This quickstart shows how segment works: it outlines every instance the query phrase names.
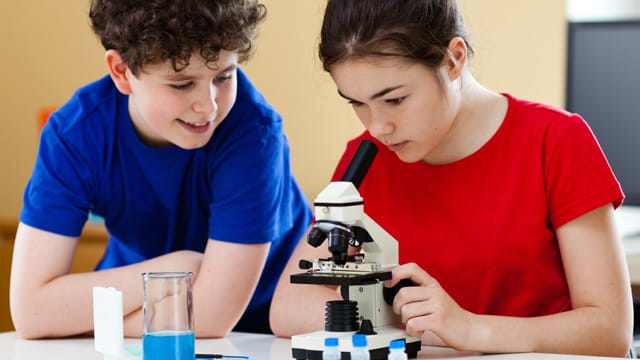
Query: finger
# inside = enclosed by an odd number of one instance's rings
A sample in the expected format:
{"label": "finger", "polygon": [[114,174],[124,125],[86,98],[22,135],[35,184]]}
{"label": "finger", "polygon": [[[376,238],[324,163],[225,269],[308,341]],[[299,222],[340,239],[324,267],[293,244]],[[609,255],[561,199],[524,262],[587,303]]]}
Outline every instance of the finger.
{"label": "finger", "polygon": [[416,286],[425,286],[437,283],[435,279],[431,276],[419,266],[415,263],[408,263],[395,267],[392,271],[391,287],[399,281],[403,279],[408,279],[412,281]]}
{"label": "finger", "polygon": [[397,266],[391,270],[392,275],[391,279],[384,282],[385,287],[392,287],[402,280],[406,278],[410,280],[412,270],[411,263],[406,264]]}
{"label": "finger", "polygon": [[394,312],[401,315],[405,324],[408,319],[414,317],[428,315],[438,311],[443,298],[446,294],[440,286],[411,286],[400,289],[394,300],[393,306]]}
{"label": "finger", "polygon": [[433,327],[433,322],[434,314],[430,314],[426,315],[416,316],[406,320],[405,325],[405,332],[411,336],[421,336],[425,333],[431,333],[435,335],[435,331]]}

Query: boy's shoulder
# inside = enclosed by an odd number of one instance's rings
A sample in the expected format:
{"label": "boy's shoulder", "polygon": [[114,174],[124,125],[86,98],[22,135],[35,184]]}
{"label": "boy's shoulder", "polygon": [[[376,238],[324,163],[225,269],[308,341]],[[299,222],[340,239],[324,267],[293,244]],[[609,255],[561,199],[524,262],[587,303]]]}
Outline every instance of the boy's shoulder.
{"label": "boy's shoulder", "polygon": [[78,88],[71,97],[50,116],[43,131],[44,136],[62,137],[68,141],[76,141],[82,143],[87,143],[93,141],[106,141],[105,136],[109,136],[118,126],[119,120],[126,111],[126,97],[119,93],[109,76],[106,76]]}
{"label": "boy's shoulder", "polygon": [[254,85],[246,73],[242,69],[238,68],[237,71],[237,95],[235,108],[242,108],[250,113],[255,112],[260,118],[273,120],[274,119],[281,120],[279,115],[275,108],[271,105],[260,91]]}
{"label": "boy's shoulder", "polygon": [[117,108],[115,105],[118,101],[120,93],[117,90],[110,77],[108,75],[78,88],[67,102],[59,108],[57,112],[59,116],[65,119],[65,123],[70,126],[73,124],[75,118],[76,121],[92,116],[99,109],[105,109],[100,111],[101,114],[105,114],[104,110],[113,111]]}
{"label": "boy's shoulder", "polygon": [[73,95],[72,100],[76,98],[81,101],[87,103],[101,103],[105,101],[105,99],[113,99],[118,92],[114,84],[109,75],[106,75],[101,78],[87,84],[78,88]]}

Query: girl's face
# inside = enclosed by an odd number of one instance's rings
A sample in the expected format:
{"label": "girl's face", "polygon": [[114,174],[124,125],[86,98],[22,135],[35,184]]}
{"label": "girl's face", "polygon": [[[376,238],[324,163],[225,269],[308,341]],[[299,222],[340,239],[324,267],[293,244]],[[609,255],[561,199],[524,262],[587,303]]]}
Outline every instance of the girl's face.
{"label": "girl's face", "polygon": [[402,161],[410,163],[419,161],[434,162],[443,157],[442,152],[446,152],[446,138],[453,126],[459,104],[459,97],[455,89],[459,82],[450,80],[449,75],[442,69],[435,71],[421,64],[398,58],[365,58],[349,60],[333,65],[330,70],[331,75],[337,86],[339,94],[351,103],[357,115],[370,134],[397,154]]}
{"label": "girl's face", "polygon": [[155,65],[146,65],[136,78],[127,68],[130,88],[129,112],[138,135],[147,144],[153,146],[166,146],[173,144],[184,149],[194,149],[204,146],[210,139],[215,129],[227,115],[235,102],[237,83],[236,75],[237,57],[233,52],[221,51],[218,60],[213,64],[206,65],[202,57],[196,54],[191,57],[189,66],[179,72],[175,72],[169,62]]}

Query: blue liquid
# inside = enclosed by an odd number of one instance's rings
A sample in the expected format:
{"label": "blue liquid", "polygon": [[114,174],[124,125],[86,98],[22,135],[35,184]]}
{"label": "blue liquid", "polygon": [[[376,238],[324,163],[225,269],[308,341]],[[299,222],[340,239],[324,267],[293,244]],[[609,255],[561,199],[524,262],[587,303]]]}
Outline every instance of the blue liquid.
{"label": "blue liquid", "polygon": [[180,332],[164,331],[162,332],[157,332],[144,334],[142,339],[143,345],[143,360],[195,360],[195,337],[193,332]]}

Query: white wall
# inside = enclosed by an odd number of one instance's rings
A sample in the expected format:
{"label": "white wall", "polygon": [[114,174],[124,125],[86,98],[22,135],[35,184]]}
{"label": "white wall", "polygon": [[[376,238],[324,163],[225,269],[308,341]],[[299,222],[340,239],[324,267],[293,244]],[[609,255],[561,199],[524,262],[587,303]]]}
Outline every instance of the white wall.
{"label": "white wall", "polygon": [[619,20],[640,19],[640,0],[567,0],[567,11],[570,21],[596,21]]}

